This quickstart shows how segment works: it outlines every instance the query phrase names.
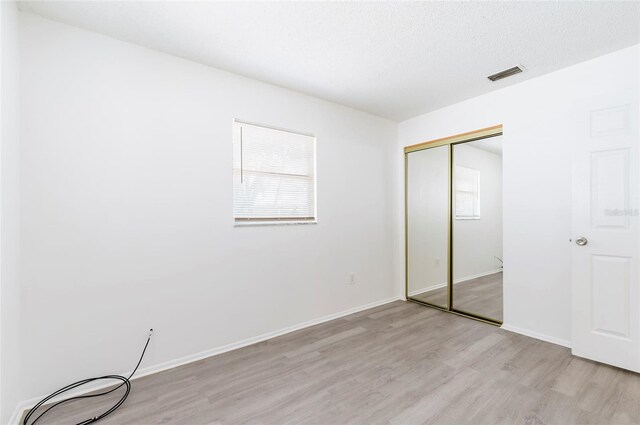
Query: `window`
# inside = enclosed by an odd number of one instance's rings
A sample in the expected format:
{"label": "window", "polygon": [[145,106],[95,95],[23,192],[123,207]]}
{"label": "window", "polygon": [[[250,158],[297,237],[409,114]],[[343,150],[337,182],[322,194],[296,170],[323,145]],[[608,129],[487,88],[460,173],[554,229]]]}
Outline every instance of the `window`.
{"label": "window", "polygon": [[236,223],[245,223],[294,222],[298,223],[315,222],[316,217],[315,158],[315,137],[288,131],[235,121],[234,126],[233,175],[233,215]]}
{"label": "window", "polygon": [[475,169],[459,166],[455,166],[455,219],[480,219],[479,189],[479,171]]}

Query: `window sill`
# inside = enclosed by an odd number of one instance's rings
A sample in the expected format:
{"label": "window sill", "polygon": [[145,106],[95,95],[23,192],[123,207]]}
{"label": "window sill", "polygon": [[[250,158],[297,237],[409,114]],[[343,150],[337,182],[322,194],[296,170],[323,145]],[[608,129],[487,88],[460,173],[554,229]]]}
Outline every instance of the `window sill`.
{"label": "window sill", "polygon": [[277,221],[258,221],[234,222],[234,227],[245,227],[266,226],[294,225],[301,225],[318,224],[317,220],[299,221],[275,220]]}

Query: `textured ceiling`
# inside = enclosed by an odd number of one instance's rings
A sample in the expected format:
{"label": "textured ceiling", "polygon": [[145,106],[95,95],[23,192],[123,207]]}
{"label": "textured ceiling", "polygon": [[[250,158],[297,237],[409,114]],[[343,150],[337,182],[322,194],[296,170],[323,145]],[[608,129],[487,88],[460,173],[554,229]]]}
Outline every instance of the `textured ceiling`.
{"label": "textured ceiling", "polygon": [[[640,2],[149,2],[43,1],[18,3],[20,8],[46,17],[263,81],[296,90],[395,120],[402,120],[640,42]],[[484,77],[517,64],[523,65],[527,72],[492,84]]]}

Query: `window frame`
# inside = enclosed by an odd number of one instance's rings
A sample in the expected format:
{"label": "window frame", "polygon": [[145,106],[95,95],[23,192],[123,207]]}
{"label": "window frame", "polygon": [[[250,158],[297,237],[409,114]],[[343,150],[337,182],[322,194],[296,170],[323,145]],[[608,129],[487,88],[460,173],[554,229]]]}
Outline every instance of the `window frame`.
{"label": "window frame", "polygon": [[[275,131],[283,132],[312,138],[312,147],[313,187],[312,191],[313,195],[313,217],[306,217],[302,218],[288,217],[248,218],[236,217],[235,206],[235,202],[233,198],[233,193],[235,189],[235,181],[232,180],[232,219],[234,227],[272,226],[318,224],[318,210],[317,187],[318,178],[317,155],[317,137],[315,134],[249,121],[235,118],[232,123],[232,129],[234,129],[236,124],[253,126]],[[232,130],[232,146],[236,143],[235,134]],[[235,171],[233,153],[232,155],[232,176]],[[277,174],[285,174],[283,173],[274,173]]]}

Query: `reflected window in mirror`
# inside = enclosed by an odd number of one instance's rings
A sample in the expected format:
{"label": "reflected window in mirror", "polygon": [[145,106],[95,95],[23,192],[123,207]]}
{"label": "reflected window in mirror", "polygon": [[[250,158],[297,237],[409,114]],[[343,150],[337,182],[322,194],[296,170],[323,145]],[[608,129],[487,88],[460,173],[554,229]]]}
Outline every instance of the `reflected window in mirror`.
{"label": "reflected window in mirror", "polygon": [[455,217],[457,220],[464,219],[480,219],[479,179],[480,181],[479,171],[476,169],[455,165]]}

